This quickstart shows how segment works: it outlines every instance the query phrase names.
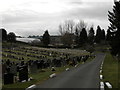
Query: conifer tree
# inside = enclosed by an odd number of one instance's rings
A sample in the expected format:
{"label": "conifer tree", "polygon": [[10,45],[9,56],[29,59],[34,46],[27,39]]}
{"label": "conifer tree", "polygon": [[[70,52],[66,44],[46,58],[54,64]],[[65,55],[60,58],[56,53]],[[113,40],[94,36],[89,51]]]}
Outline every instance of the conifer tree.
{"label": "conifer tree", "polygon": [[90,44],[93,44],[94,42],[94,30],[92,26],[89,31],[88,40]]}
{"label": "conifer tree", "polygon": [[110,29],[107,30],[106,41],[110,42],[108,41],[111,41],[111,33]]}
{"label": "conifer tree", "polygon": [[77,27],[76,26],[75,33],[75,42],[78,46],[79,42],[79,32]]}
{"label": "conifer tree", "polygon": [[50,42],[50,36],[48,31],[47,29],[43,35],[43,40],[42,40],[44,45],[47,46],[48,46],[48,45]]}
{"label": "conifer tree", "polygon": [[101,38],[102,34],[101,31],[102,33],[100,26],[97,26],[97,28],[95,40],[96,43],[100,43],[101,42]]}
{"label": "conifer tree", "polygon": [[0,30],[2,33],[1,32],[2,36],[2,41],[6,41],[7,39],[7,31],[6,30],[2,28],[1,30],[0,28]]}
{"label": "conifer tree", "polygon": [[105,32],[104,28],[101,32],[101,39],[104,40],[105,40]]}
{"label": "conifer tree", "polygon": [[112,12],[108,11],[108,18],[109,16],[108,20],[110,21],[110,25],[109,28],[111,32],[111,43],[110,44],[112,48],[112,54],[114,55],[118,55],[116,54],[120,55],[120,0],[118,1],[115,0],[114,2],[113,11]]}
{"label": "conifer tree", "polygon": [[85,28],[84,27],[80,33],[80,44],[82,45],[86,43],[87,41],[87,33]]}

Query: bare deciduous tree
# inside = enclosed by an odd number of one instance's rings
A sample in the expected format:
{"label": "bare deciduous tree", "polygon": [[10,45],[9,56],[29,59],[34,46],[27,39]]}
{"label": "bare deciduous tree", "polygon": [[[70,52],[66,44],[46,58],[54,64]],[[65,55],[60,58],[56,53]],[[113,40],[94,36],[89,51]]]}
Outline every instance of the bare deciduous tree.
{"label": "bare deciduous tree", "polygon": [[66,33],[74,33],[74,28],[75,24],[73,20],[66,20],[64,23],[59,25],[59,31],[61,35],[64,35]]}
{"label": "bare deciduous tree", "polygon": [[59,31],[62,36],[64,35],[64,27],[61,23],[59,26]]}

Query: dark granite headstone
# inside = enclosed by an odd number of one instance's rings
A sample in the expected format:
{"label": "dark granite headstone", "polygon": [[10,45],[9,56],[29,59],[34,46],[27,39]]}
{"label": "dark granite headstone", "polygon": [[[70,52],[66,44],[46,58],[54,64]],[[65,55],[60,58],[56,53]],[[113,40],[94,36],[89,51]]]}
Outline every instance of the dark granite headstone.
{"label": "dark granite headstone", "polygon": [[5,86],[7,84],[12,84],[14,81],[14,75],[11,73],[5,73],[4,76],[4,82]]}
{"label": "dark granite headstone", "polygon": [[2,65],[2,76],[4,76],[4,73],[8,72],[6,70],[7,67],[5,63],[3,64]]}
{"label": "dark granite headstone", "polygon": [[20,67],[19,74],[19,80],[20,82],[24,80],[28,81],[28,68],[25,64],[24,66]]}

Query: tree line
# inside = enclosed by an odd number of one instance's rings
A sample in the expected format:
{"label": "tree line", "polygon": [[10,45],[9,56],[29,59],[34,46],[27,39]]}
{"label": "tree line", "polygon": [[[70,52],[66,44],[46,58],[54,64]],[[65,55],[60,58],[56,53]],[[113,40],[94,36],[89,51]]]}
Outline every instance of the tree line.
{"label": "tree line", "polygon": [[[82,45],[88,44],[93,45],[95,43],[100,43],[106,39],[105,32],[105,30],[104,29],[100,29],[102,28],[98,25],[97,27],[96,34],[95,36],[95,31],[93,25],[91,26],[88,32],[88,35],[87,33],[87,29],[86,31],[87,27],[87,24],[83,21],[79,21],[76,25],[75,22],[72,20],[66,20],[65,22],[59,25],[59,31],[62,37],[62,40],[65,45],[70,45],[75,44],[79,46],[84,46]],[[73,38],[74,35],[74,40]]]}
{"label": "tree line", "polygon": [[2,41],[15,42],[16,40],[16,36],[14,32],[11,32],[7,34],[7,31],[5,29],[1,28],[0,31],[1,33],[2,31]]}

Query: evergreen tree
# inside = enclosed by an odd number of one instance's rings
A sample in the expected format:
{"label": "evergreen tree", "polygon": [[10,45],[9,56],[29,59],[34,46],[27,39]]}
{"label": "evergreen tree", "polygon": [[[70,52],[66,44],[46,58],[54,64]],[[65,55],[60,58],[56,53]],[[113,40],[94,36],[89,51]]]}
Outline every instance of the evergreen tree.
{"label": "evergreen tree", "polygon": [[101,31],[102,33],[100,26],[97,26],[97,28],[95,40],[96,43],[100,43],[101,42],[101,38],[102,34]]}
{"label": "evergreen tree", "polygon": [[0,30],[2,33],[2,41],[6,41],[7,39],[7,31],[6,30],[2,28],[1,30],[0,28]]}
{"label": "evergreen tree", "polygon": [[89,31],[88,39],[89,43],[89,44],[93,44],[94,42],[94,30],[92,26]]}
{"label": "evergreen tree", "polygon": [[44,45],[47,46],[48,46],[48,45],[50,42],[50,36],[48,31],[47,29],[43,35],[43,40],[42,40]]}
{"label": "evergreen tree", "polygon": [[16,37],[15,33],[11,32],[8,34],[8,36],[7,40],[10,42],[15,42],[16,41]]}
{"label": "evergreen tree", "polygon": [[75,41],[78,46],[79,43],[79,32],[77,27],[76,26],[75,33]]}
{"label": "evergreen tree", "polygon": [[111,43],[110,44],[112,48],[112,54],[114,55],[118,55],[116,54],[120,55],[120,1],[115,1],[114,4],[113,8],[113,12],[108,11],[109,14],[108,15],[109,18],[108,18],[110,22],[110,24],[109,28],[112,32],[111,33]]}
{"label": "evergreen tree", "polygon": [[107,30],[106,41],[110,42],[108,41],[111,41],[111,33],[110,29]]}
{"label": "evergreen tree", "polygon": [[104,28],[101,32],[101,39],[104,40],[105,40],[105,32]]}
{"label": "evergreen tree", "polygon": [[82,45],[86,43],[87,41],[87,33],[85,28],[84,27],[80,33],[80,45]]}

